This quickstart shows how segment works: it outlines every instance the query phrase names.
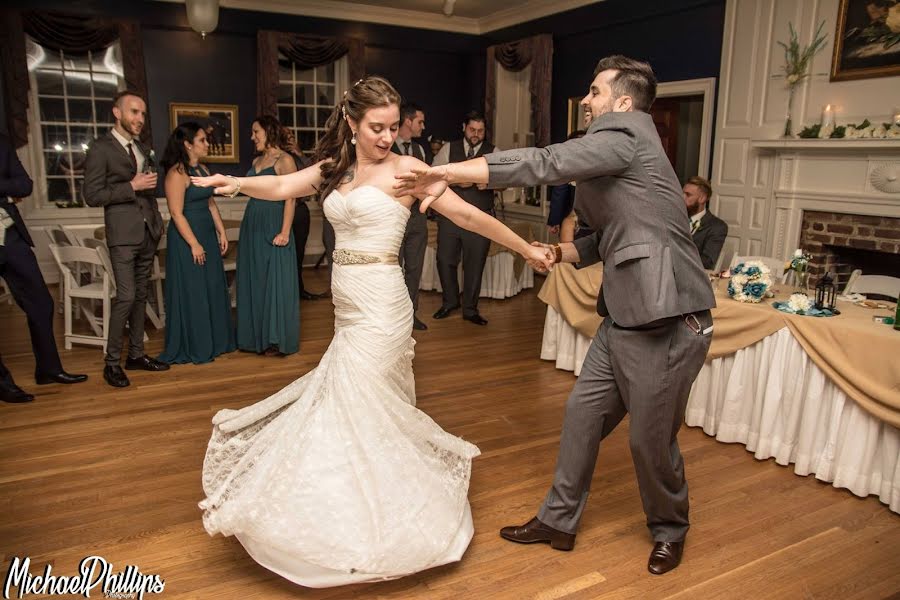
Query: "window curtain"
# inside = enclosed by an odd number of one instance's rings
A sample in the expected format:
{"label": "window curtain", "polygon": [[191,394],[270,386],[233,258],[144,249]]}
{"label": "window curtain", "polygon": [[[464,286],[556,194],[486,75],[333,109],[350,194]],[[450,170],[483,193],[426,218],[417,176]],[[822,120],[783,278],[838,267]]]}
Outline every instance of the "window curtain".
{"label": "window curtain", "polygon": [[[83,54],[89,51],[95,52],[104,50],[118,39],[121,47],[126,88],[148,99],[148,94],[140,27],[136,21],[123,20],[49,12],[4,10],[0,16],[3,21],[3,38],[0,42],[0,63],[3,69],[4,98],[9,136],[16,148],[28,143],[28,120],[27,113],[30,86],[26,59],[24,33],[30,36],[43,47],[72,54]],[[149,140],[151,136],[149,117],[148,113],[141,139]]]}
{"label": "window curtain", "polygon": [[[278,55],[282,54],[302,68],[309,69],[333,63],[346,55],[348,58],[349,80],[354,82],[365,76],[365,46],[362,40],[355,38],[321,38],[274,31],[259,31],[257,35],[257,56],[258,60],[257,91],[258,113],[277,115],[278,71]],[[343,90],[335,90],[339,97]]]}
{"label": "window curtain", "polygon": [[488,129],[492,128],[496,106],[496,94],[497,64],[510,71],[518,72],[531,65],[531,76],[529,84],[529,91],[531,98],[531,127],[534,134],[536,146],[542,147],[550,143],[550,107],[552,76],[552,62],[553,46],[552,35],[543,34],[512,42],[490,46],[487,51],[485,113]]}

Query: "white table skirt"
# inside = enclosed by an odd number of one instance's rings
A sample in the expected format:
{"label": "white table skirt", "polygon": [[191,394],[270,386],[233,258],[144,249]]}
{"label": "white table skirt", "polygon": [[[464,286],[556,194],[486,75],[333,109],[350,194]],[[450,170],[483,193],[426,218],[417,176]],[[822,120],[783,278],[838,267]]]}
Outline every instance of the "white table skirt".
{"label": "white table skirt", "polygon": [[[514,268],[515,256],[509,252],[500,252],[487,258],[482,277],[480,296],[484,298],[503,299],[514,296],[523,290],[534,286],[534,273],[531,267],[525,263],[518,278]],[[435,249],[430,246],[426,248],[422,275],[419,286],[420,290],[441,292],[442,288],[438,274],[436,253]],[[462,268],[461,263],[458,271],[459,283],[462,290]]]}
{"label": "white table skirt", "polygon": [[[844,394],[809,357],[787,327],[734,354],[706,362],[693,386],[684,421],[725,443],[741,443],[761,461],[772,457],[781,465],[794,464],[795,473],[802,476],[813,474],[819,479],[863,497],[874,494],[894,512],[900,513],[900,431],[872,416]],[[567,323],[552,307],[548,306],[541,353],[541,359],[556,361],[557,368],[579,372],[591,341]]]}

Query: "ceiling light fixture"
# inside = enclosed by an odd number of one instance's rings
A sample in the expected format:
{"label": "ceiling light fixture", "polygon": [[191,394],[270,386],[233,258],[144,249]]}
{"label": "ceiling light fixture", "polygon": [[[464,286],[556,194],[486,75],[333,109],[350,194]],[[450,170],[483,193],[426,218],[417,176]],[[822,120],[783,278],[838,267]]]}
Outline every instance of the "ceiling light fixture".
{"label": "ceiling light fixture", "polygon": [[443,13],[446,17],[450,17],[453,15],[455,0],[445,0],[443,7]]}
{"label": "ceiling light fixture", "polygon": [[185,0],[186,10],[189,23],[194,30],[201,34],[201,37],[205,39],[206,35],[214,31],[218,25],[219,0]]}

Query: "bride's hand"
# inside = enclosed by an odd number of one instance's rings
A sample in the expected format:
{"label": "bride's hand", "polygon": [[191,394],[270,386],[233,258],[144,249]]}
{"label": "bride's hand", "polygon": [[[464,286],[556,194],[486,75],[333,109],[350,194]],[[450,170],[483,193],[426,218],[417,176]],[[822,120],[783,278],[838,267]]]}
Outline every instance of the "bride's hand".
{"label": "bride's hand", "polygon": [[214,187],[214,193],[218,195],[231,195],[237,188],[235,179],[221,174],[214,174],[209,176],[201,177],[192,176],[191,181],[194,186],[206,188]]}
{"label": "bride's hand", "polygon": [[423,213],[427,210],[429,206],[445,192],[448,186],[448,168],[443,165],[436,167],[414,167],[411,171],[394,175],[397,180],[393,187],[396,196],[410,196],[422,197],[419,210]]}
{"label": "bride's hand", "polygon": [[536,271],[543,273],[547,273],[552,267],[555,261],[555,257],[553,251],[549,247],[539,246],[529,246],[527,251],[522,254],[529,265]]}

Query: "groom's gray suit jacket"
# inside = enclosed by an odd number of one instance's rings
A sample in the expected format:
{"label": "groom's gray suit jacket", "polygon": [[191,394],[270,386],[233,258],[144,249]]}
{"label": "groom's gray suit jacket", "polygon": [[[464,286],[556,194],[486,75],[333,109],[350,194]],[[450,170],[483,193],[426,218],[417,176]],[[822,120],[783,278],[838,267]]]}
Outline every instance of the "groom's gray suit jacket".
{"label": "groom's gray suit jacket", "polygon": [[574,241],[583,267],[604,260],[603,281],[598,299],[598,313],[625,327],[636,327],[664,318],[706,310],[715,306],[713,292],[690,234],[690,227],[681,187],[662,148],[655,126],[649,114],[641,112],[610,112],[595,119],[584,137],[541,148],[516,149],[485,155],[490,169],[490,187],[509,187],[517,185],[557,184],[577,181],[575,206],[580,218],[598,233]]}

